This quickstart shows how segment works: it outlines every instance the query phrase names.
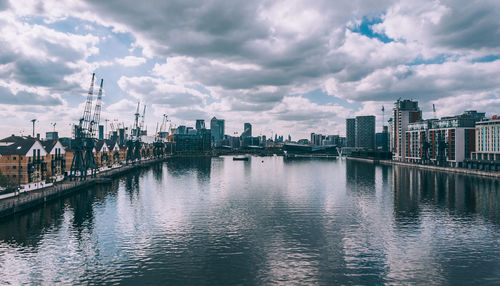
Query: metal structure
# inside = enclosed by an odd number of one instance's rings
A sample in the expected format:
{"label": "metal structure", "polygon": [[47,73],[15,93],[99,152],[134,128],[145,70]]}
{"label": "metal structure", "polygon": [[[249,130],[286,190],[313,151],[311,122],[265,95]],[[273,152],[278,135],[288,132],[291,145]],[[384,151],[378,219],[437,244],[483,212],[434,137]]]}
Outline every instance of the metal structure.
{"label": "metal structure", "polygon": [[97,170],[97,166],[94,154],[94,150],[96,143],[95,134],[100,118],[102,95],[103,80],[101,79],[99,92],[94,109],[94,113],[92,114],[93,97],[95,77],[95,73],[93,73],[91,82],[85,105],[83,116],[79,119],[79,124],[74,127],[75,137],[72,143],[73,152],[74,153],[69,175],[71,181],[77,177],[81,180],[85,180],[89,174],[90,170],[90,177],[95,177]]}
{"label": "metal structure", "polygon": [[162,134],[164,134],[168,116],[165,113],[163,116],[162,122],[160,126],[160,129],[157,128],[155,135],[155,139],[153,145],[153,154],[155,158],[159,158],[164,156],[165,154],[165,145],[164,141],[162,137]]}
{"label": "metal structure", "polygon": [[34,139],[35,135],[35,124],[37,120],[36,119],[32,119],[31,121],[33,125],[33,131],[32,129],[33,135],[32,135]]}
{"label": "metal structure", "polygon": [[142,144],[141,139],[141,125],[143,125],[146,107],[144,105],[144,109],[141,123],[139,123],[139,119],[140,115],[139,111],[140,109],[140,102],[138,102],[136,113],[134,115],[135,117],[134,124],[131,131],[131,135],[130,139],[126,143],[127,148],[126,163],[130,163],[134,164],[136,161],[140,161],[141,157],[141,148]]}

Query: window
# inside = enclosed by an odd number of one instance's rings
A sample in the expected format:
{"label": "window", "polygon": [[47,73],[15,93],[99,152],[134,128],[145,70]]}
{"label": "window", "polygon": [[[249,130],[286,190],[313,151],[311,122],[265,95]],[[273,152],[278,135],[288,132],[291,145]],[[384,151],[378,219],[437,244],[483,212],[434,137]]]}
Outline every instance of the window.
{"label": "window", "polygon": [[13,160],[16,160],[16,158],[17,157],[13,156]]}
{"label": "window", "polygon": [[14,164],[13,169],[16,169],[16,166]]}

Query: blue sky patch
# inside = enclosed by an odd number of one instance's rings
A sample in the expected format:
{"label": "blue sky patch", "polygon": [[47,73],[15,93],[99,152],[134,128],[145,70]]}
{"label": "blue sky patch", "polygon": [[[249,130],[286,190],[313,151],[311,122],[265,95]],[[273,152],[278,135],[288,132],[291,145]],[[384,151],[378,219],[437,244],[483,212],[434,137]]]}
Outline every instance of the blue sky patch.
{"label": "blue sky patch", "polygon": [[377,33],[373,31],[372,26],[376,24],[382,23],[382,21],[381,17],[372,17],[374,18],[363,17],[361,24],[350,30],[353,32],[358,33],[359,33],[370,38],[375,38],[385,43],[393,42],[394,40],[390,38],[386,35],[385,34]]}

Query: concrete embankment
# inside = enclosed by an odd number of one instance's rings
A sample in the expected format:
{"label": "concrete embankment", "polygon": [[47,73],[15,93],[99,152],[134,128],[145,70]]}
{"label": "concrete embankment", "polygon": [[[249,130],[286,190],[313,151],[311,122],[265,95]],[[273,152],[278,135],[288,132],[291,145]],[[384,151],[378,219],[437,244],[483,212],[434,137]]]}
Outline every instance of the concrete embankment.
{"label": "concrete embankment", "polygon": [[437,166],[423,165],[395,161],[389,160],[380,160],[379,163],[386,165],[396,165],[423,169],[437,171],[442,172],[455,173],[467,175],[486,177],[500,179],[500,172],[488,172],[479,170],[475,170],[459,168],[441,167]]}
{"label": "concrete embankment", "polygon": [[132,165],[128,165],[106,170],[101,172],[94,178],[89,178],[84,181],[72,181],[66,180],[49,187],[22,193],[5,199],[0,200],[0,219],[31,208],[48,201],[53,200],[79,190],[103,183],[110,182],[112,178],[120,176],[128,172],[149,166],[156,163],[164,161],[166,159],[152,159]]}

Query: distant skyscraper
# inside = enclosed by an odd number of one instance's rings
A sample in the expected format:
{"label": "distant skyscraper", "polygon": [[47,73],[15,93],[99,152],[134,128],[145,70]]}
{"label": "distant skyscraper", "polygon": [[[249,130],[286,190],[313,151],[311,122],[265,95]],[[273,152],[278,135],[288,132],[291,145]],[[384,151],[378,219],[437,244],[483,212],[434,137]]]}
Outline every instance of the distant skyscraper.
{"label": "distant skyscraper", "polygon": [[393,114],[393,119],[391,129],[391,134],[390,138],[391,146],[391,150],[395,159],[400,160],[404,160],[406,156],[406,132],[408,129],[408,124],[421,120],[422,116],[422,112],[418,106],[418,102],[409,100],[397,100],[394,105]]}
{"label": "distant skyscraper", "polygon": [[244,130],[242,134],[241,135],[242,138],[248,137],[252,137],[252,125],[249,123],[244,123]]}
{"label": "distant skyscraper", "polygon": [[210,122],[210,126],[212,138],[213,143],[216,147],[221,146],[221,142],[223,139],[225,131],[225,122],[224,120],[220,120],[215,117],[213,117]]}
{"label": "distant skyscraper", "polygon": [[58,139],[58,132],[46,132],[46,140],[49,141],[54,141]]}
{"label": "distant skyscraper", "polygon": [[98,127],[99,129],[98,128],[99,132],[98,137],[99,140],[103,140],[104,138],[104,127],[103,125],[99,125]]}
{"label": "distant skyscraper", "polygon": [[346,147],[355,147],[356,141],[355,142],[356,132],[356,120],[353,118],[347,118],[346,121]]}
{"label": "distant skyscraper", "polygon": [[187,130],[186,126],[182,125],[180,125],[177,127],[176,134],[187,134]]}
{"label": "distant skyscraper", "polygon": [[207,128],[205,126],[205,121],[202,119],[197,119],[196,122],[196,130],[199,130]]}
{"label": "distant skyscraper", "polygon": [[355,119],[355,147],[359,148],[374,149],[375,147],[375,116],[357,116]]}

